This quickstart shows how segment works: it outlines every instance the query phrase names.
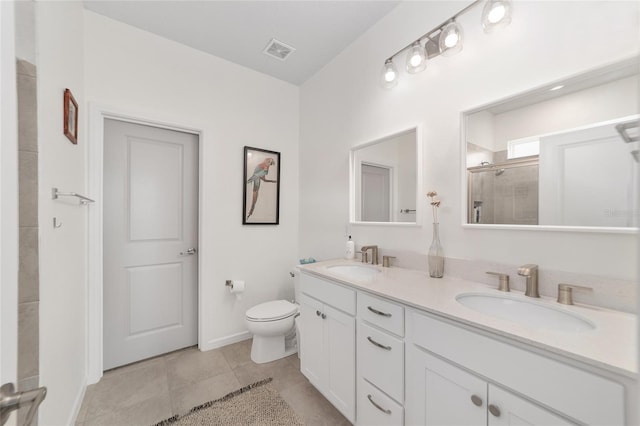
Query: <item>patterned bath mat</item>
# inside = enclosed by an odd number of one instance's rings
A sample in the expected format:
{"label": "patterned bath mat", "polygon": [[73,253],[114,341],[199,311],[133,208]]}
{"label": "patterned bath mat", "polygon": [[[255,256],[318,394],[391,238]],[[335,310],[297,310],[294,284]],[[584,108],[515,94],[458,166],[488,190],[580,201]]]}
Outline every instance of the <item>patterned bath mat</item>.
{"label": "patterned bath mat", "polygon": [[228,426],[232,425],[273,426],[305,425],[301,419],[280,395],[277,390],[269,384],[273,379],[269,378],[234,391],[219,399],[194,407],[187,414],[174,416],[158,423],[154,426],[192,426],[213,425]]}

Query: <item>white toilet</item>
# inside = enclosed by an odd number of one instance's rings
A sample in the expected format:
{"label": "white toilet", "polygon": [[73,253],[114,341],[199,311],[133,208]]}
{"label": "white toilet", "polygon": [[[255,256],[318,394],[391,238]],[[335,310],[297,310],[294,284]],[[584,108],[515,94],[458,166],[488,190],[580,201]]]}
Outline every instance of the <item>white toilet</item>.
{"label": "white toilet", "polygon": [[285,357],[297,352],[295,326],[295,317],[298,311],[298,306],[286,300],[276,300],[259,304],[246,311],[246,322],[248,329],[253,335],[253,339],[251,351],[251,359],[256,363],[265,363]]}

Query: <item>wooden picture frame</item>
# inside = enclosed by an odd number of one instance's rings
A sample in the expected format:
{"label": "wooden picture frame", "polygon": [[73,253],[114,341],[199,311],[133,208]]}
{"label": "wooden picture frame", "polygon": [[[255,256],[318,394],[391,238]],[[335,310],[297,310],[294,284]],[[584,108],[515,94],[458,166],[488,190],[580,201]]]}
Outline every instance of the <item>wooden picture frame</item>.
{"label": "wooden picture frame", "polygon": [[281,162],[279,152],[244,146],[243,189],[243,225],[279,225],[280,174]]}
{"label": "wooden picture frame", "polygon": [[64,92],[64,107],[63,122],[64,134],[73,144],[77,144],[78,132],[78,105],[70,90],[67,88]]}

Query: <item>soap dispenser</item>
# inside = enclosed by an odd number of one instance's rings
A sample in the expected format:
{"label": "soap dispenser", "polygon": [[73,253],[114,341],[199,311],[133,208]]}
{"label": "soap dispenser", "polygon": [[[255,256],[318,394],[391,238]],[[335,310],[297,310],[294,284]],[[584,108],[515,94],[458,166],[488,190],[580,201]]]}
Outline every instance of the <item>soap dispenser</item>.
{"label": "soap dispenser", "polygon": [[354,240],[353,242],[350,235],[349,238],[346,244],[345,258],[349,260],[351,260],[355,258],[355,247]]}

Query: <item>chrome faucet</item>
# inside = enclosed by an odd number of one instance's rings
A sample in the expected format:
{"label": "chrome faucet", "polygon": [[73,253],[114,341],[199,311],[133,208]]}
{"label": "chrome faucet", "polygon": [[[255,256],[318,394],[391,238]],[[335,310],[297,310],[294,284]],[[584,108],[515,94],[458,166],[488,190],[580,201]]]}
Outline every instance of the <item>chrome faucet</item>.
{"label": "chrome faucet", "polygon": [[378,246],[376,245],[371,245],[367,246],[362,246],[361,250],[363,254],[363,262],[367,263],[366,261],[366,257],[365,255],[368,250],[371,249],[371,264],[373,265],[377,265],[379,264],[378,255]]}
{"label": "chrome faucet", "polygon": [[530,297],[539,298],[538,285],[538,265],[534,264],[526,264],[519,267],[517,271],[518,275],[526,277],[526,288],[525,295]]}

